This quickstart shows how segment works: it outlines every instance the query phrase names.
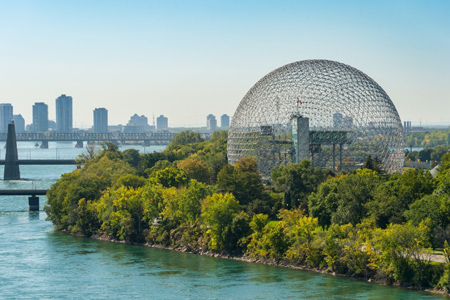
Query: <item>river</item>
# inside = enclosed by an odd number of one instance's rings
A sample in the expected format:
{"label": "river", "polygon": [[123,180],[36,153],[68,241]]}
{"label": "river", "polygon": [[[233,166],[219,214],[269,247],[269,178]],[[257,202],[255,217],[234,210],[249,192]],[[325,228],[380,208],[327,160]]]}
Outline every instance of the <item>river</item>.
{"label": "river", "polygon": [[[189,299],[392,299],[448,299],[442,296],[394,287],[380,285],[352,279],[308,272],[209,257],[131,245],[119,244],[70,236],[57,231],[51,223],[47,221],[45,212],[27,212],[28,202],[27,197],[0,196],[0,299]],[[16,181],[0,181],[0,188],[48,188],[63,173],[72,171],[74,166],[21,166],[21,174],[24,180]],[[86,150],[73,148],[73,143],[59,144],[50,144],[50,149],[36,149],[32,143],[19,143],[19,158],[73,158]],[[137,147],[141,151],[161,150],[163,147]],[[4,156],[3,144],[0,143],[0,155]],[[46,198],[41,197],[41,209]],[[4,167],[0,167],[1,175]]]}

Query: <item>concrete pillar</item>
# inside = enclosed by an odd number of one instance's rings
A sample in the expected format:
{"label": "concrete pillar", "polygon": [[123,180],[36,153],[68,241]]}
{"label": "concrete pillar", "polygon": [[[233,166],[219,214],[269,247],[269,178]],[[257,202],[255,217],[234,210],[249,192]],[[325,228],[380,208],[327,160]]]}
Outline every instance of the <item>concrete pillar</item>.
{"label": "concrete pillar", "polygon": [[6,145],[5,165],[4,172],[4,180],[20,180],[20,171],[18,161],[18,156],[16,136],[15,129],[14,121],[12,121],[12,124],[8,124],[8,131]]}
{"label": "concrete pillar", "polygon": [[48,149],[48,141],[47,140],[43,140],[40,146],[40,148],[44,149]]}
{"label": "concrete pillar", "polygon": [[342,151],[343,145],[341,144],[339,144],[339,148],[340,162],[340,170],[343,170],[343,162]]}
{"label": "concrete pillar", "polygon": [[318,147],[318,165],[316,166],[320,167],[322,166],[321,157],[321,144],[319,144]]}
{"label": "concrete pillar", "polygon": [[39,211],[39,197],[33,195],[27,199],[29,199],[29,211]]}
{"label": "concrete pillar", "polygon": [[83,141],[82,140],[78,140],[76,143],[75,148],[83,148]]}
{"label": "concrete pillar", "polygon": [[335,145],[336,146],[333,142],[332,154],[333,160],[333,169],[334,173],[336,171],[335,162],[335,147],[336,149]]}

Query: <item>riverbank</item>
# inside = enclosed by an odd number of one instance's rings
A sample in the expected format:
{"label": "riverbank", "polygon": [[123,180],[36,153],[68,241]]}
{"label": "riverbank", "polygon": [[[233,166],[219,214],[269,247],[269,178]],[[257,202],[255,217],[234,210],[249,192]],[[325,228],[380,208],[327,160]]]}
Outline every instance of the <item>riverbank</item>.
{"label": "riverbank", "polygon": [[[123,244],[127,244],[131,246],[141,246],[150,248],[154,248],[184,253],[194,254],[198,255],[223,259],[240,261],[250,263],[299,270],[308,271],[333,276],[356,280],[385,286],[389,286],[411,290],[422,291],[433,294],[442,295],[450,299],[450,294],[446,291],[438,289],[420,288],[397,284],[390,284],[387,280],[372,278],[366,279],[339,273],[323,268],[321,269],[299,264],[287,259],[280,260],[264,258],[256,258],[246,255],[233,255],[205,250],[199,249],[192,249],[188,247],[176,246],[165,246],[160,244],[144,243],[127,243],[126,241],[114,239],[105,235],[92,235],[90,238],[95,240]],[[66,234],[77,237],[85,237],[82,235],[72,234],[64,230],[63,230]]]}
{"label": "riverbank", "polygon": [[447,182],[446,177],[434,179],[427,171],[406,170],[402,175],[387,175],[369,156],[366,169],[340,174],[316,168],[307,160],[274,170],[271,183],[263,184],[256,161],[251,158],[242,159],[233,166],[226,163],[226,132],[215,133],[210,141],[203,141],[193,133],[184,132],[174,138],[174,143],[161,153],[140,154],[131,148],[120,152],[114,145],[110,145],[87,160],[82,169],[62,176],[49,190],[45,211],[54,225],[69,232],[88,236],[105,234],[121,241],[175,246],[177,251],[224,257],[229,255],[217,253],[244,253],[248,255],[239,259],[273,265],[321,271],[326,270],[358,278],[403,286],[450,290],[450,265],[431,261],[428,257],[434,247],[450,251],[446,229],[450,224],[447,212],[450,205],[450,194],[440,188]]}

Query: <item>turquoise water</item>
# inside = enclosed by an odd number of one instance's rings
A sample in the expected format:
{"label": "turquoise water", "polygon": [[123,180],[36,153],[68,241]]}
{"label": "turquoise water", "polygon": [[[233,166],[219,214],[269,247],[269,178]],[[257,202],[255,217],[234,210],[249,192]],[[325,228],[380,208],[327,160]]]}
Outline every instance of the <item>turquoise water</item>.
{"label": "turquoise water", "polygon": [[[27,212],[27,197],[0,197],[0,299],[219,299],[431,299],[443,299],[444,297],[405,289],[368,283],[361,281],[304,271],[287,269],[229,260],[130,245],[120,244],[69,236],[55,230],[52,224],[45,220],[45,212]],[[29,179],[15,182],[0,182],[0,188],[28,187],[32,184],[40,188],[49,187],[62,173],[72,171],[72,166],[25,166],[20,168],[23,177]],[[58,150],[68,158],[80,149],[67,148]]]}

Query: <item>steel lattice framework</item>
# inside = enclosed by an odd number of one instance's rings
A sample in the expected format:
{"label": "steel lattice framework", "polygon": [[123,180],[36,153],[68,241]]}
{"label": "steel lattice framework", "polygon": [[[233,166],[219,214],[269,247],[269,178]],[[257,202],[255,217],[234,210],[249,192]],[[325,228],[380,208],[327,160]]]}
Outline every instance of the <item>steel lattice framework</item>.
{"label": "steel lattice framework", "polygon": [[306,60],[289,64],[275,70],[265,76],[252,87],[241,101],[233,117],[229,132],[227,151],[229,163],[234,164],[243,157],[252,157],[257,160],[260,172],[266,177],[270,175],[271,169],[282,164],[287,165],[292,162],[298,162],[299,158],[309,158],[314,166],[338,169],[349,169],[361,167],[369,154],[379,159],[387,172],[401,172],[403,166],[404,148],[403,132],[400,118],[394,105],[386,93],[377,83],[364,73],[352,67],[338,62],[323,60]]}

